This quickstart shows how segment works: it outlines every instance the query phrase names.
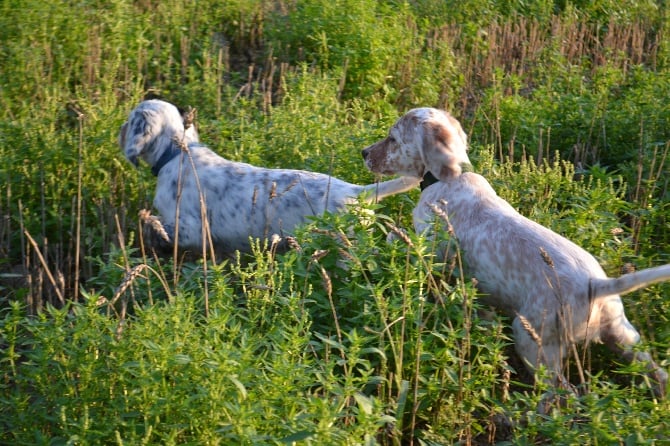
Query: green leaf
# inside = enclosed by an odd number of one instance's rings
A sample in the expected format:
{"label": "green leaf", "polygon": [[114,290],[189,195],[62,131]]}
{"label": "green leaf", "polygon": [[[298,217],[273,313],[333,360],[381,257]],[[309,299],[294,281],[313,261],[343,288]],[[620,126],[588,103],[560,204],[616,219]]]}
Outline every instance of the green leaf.
{"label": "green leaf", "polygon": [[242,382],[240,381],[234,376],[229,375],[228,378],[238,389],[240,394],[241,395],[243,400],[247,398],[247,392],[246,388]]}
{"label": "green leaf", "polygon": [[315,432],[309,431],[304,431],[304,430],[292,434],[279,440],[280,442],[289,444],[294,442],[303,441],[314,437]]}
{"label": "green leaf", "polygon": [[373,408],[373,404],[372,400],[368,397],[357,391],[354,396],[362,412],[369,416],[372,412]]}

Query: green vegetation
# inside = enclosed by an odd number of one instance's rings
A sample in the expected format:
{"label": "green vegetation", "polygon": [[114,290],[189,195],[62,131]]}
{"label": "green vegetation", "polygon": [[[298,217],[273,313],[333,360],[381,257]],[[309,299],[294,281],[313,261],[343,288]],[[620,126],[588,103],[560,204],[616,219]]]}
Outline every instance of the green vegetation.
{"label": "green vegetation", "polygon": [[[472,161],[502,195],[525,215],[564,234],[594,254],[609,274],[670,262],[668,155],[670,147],[670,14],[664,1],[385,1],[361,0],[105,1],[55,2],[6,0],[0,8],[0,444],[490,444],[661,444],[670,440],[670,402],[654,400],[637,365],[624,365],[597,345],[576,353],[569,366],[580,393],[565,393],[563,402],[541,416],[536,409],[549,389],[529,377],[510,346],[506,318],[480,319],[474,285],[458,268],[436,262],[429,243],[411,232],[388,244],[386,234],[408,227],[418,190],[375,206],[376,218],[357,210],[319,218],[297,231],[295,250],[276,256],[261,247],[251,257],[222,263],[152,258],[141,242],[137,212],[150,208],[155,181],[145,165],[136,170],[123,158],[115,139],[129,111],[145,97],[161,97],[180,106],[195,106],[201,139],[226,158],[272,167],[310,169],[362,184],[375,180],[363,166],[359,150],[384,135],[397,116],[414,106],[441,106],[459,118],[470,138]],[[662,284],[624,297],[627,313],[660,363],[668,368],[670,357],[670,288]]]}

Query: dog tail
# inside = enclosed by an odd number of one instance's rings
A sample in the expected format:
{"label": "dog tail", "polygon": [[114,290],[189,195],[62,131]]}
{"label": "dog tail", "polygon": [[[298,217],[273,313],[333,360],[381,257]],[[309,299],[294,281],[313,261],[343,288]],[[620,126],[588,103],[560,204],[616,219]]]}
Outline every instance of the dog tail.
{"label": "dog tail", "polygon": [[362,199],[368,203],[375,203],[389,196],[408,191],[418,186],[421,182],[421,178],[409,177],[406,176],[395,179],[363,186]]}
{"label": "dog tail", "polygon": [[591,288],[593,297],[599,297],[618,294],[625,294],[656,283],[670,280],[670,264],[654,267],[623,275],[617,278],[592,279],[591,284]]}

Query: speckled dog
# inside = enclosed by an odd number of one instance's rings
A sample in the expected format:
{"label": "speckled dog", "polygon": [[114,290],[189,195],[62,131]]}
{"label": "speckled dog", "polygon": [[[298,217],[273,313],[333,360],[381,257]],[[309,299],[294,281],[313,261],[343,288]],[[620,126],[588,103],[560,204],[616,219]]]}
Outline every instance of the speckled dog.
{"label": "speckled dog", "polygon": [[[419,178],[401,178],[365,186],[353,185],[328,175],[297,170],[268,169],[226,160],[199,142],[198,134],[193,126],[185,128],[182,116],[174,105],[160,100],[148,100],[141,103],[132,111],[120,130],[119,143],[127,158],[136,165],[141,158],[148,163],[158,180],[154,203],[171,244],[176,235],[179,248],[199,252],[210,233],[212,244],[217,252],[231,254],[237,250],[244,252],[250,251],[250,239],[267,239],[275,234],[281,236],[290,235],[296,226],[306,221],[306,217],[343,210],[347,204],[354,204],[360,199],[370,203],[390,195],[407,191],[419,185]],[[204,227],[202,215],[206,215]]]}
{"label": "speckled dog", "polygon": [[438,181],[423,190],[413,214],[415,230],[422,233],[432,228],[436,213],[446,216],[460,247],[468,274],[477,279],[482,301],[503,310],[511,317],[516,349],[531,370],[541,364],[546,365],[556,379],[561,378],[563,360],[572,350],[573,343],[587,341],[602,342],[628,360],[638,360],[647,365],[657,395],[664,395],[668,377],[667,372],[657,365],[647,352],[638,351],[639,334],[625,316],[620,295],[660,281],[670,280],[670,264],[643,270],[616,278],[609,278],[592,255],[567,239],[519,214],[511,205],[499,197],[484,177],[473,172],[467,153],[467,138],[458,121],[446,112],[431,108],[421,108],[409,111],[394,124],[386,138],[364,149],[362,153],[367,167],[375,173],[421,176],[431,172]]}

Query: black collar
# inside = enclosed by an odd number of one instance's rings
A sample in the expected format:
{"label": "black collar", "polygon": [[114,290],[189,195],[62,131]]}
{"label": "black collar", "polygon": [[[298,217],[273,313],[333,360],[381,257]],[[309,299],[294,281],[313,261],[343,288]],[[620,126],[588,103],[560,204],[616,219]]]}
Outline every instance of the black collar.
{"label": "black collar", "polygon": [[153,166],[151,170],[154,176],[158,176],[161,169],[169,162],[181,153],[181,149],[175,144],[171,144],[169,148],[165,151]]}
{"label": "black collar", "polygon": [[430,171],[429,171],[424,174],[424,175],[422,180],[420,184],[420,187],[421,191],[422,191],[433,184],[439,181]]}
{"label": "black collar", "polygon": [[[433,184],[440,181],[429,171],[424,174],[423,179],[420,184],[421,191]],[[473,166],[469,163],[461,163],[460,165],[462,173],[473,172]]]}

